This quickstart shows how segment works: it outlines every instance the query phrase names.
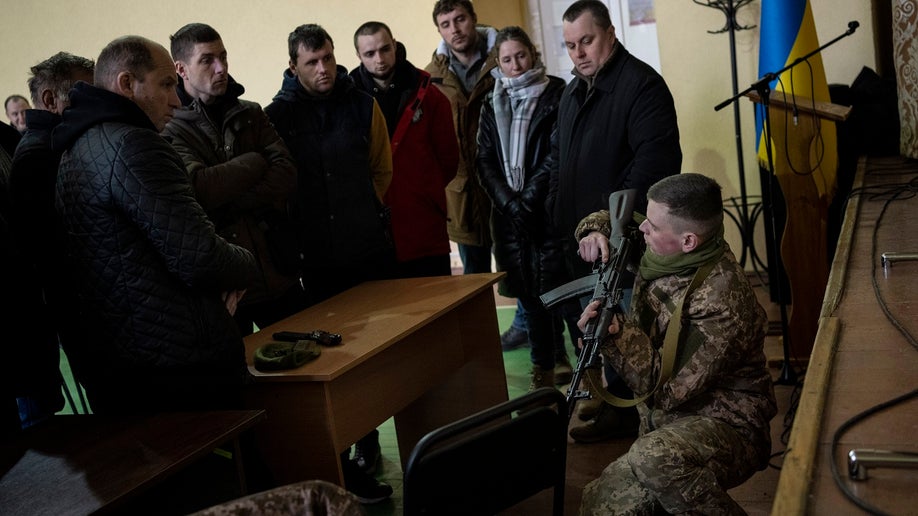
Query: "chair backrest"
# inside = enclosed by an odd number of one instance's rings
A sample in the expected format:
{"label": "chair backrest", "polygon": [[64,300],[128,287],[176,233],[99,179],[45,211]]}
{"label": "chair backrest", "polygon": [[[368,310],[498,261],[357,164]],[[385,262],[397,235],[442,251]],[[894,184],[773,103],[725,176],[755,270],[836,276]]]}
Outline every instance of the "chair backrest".
{"label": "chair backrest", "polygon": [[553,488],[553,515],[563,515],[568,417],[565,398],[557,389],[543,387],[430,432],[420,440],[411,453],[406,466],[403,489],[405,516],[426,514],[449,515],[489,515],[502,511],[548,488]]}

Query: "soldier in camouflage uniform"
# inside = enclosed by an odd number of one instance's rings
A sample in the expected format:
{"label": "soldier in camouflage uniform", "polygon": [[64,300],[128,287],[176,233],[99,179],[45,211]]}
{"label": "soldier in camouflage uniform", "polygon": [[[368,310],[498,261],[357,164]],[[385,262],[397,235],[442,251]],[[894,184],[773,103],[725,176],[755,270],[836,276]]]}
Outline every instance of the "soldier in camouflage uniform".
{"label": "soldier in camouflage uniform", "polygon": [[191,516],[234,516],[244,514],[264,516],[365,516],[366,512],[355,496],[339,486],[320,480],[311,480],[283,486],[223,503],[195,513]]}
{"label": "soldier in camouflage uniform", "polygon": [[[675,305],[683,297],[697,269],[709,263],[714,265],[701,284],[684,298],[678,350],[672,375],[653,395],[638,405],[641,421],[640,434],[627,453],[617,459],[584,488],[581,514],[651,514],[662,509],[670,513],[745,514],[741,507],[725,492],[766,467],[771,448],[769,421],[777,411],[763,347],[767,317],[723,237],[723,219],[720,187],[715,181],[700,174],[682,174],[663,179],[650,188],[646,220],[639,225],[648,248],[641,259],[629,316],[614,319],[601,351],[638,396],[653,390],[660,375],[662,345]],[[580,248],[607,246],[608,214],[600,212],[583,219],[577,234],[588,233]],[[597,316],[598,302],[589,304],[579,323],[582,329],[589,318]]]}

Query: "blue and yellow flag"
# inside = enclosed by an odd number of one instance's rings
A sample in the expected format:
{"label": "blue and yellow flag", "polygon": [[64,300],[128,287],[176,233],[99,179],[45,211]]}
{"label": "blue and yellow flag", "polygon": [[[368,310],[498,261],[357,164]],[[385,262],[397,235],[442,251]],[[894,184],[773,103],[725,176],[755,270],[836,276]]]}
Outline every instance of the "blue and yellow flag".
{"label": "blue and yellow flag", "polygon": [[[762,2],[760,29],[759,77],[780,70],[819,47],[812,11],[808,0],[769,0]],[[793,93],[799,102],[830,101],[829,92],[821,55],[817,54],[808,58],[809,66],[803,61],[784,73],[770,85],[773,91],[784,91],[788,97]],[[814,180],[821,195],[832,196],[836,186],[837,152],[836,134],[834,122],[821,119],[820,133],[815,144],[820,148],[814,154],[819,163],[819,170],[814,171]],[[767,157],[763,133],[764,111],[759,104],[756,110],[757,151],[760,163],[767,169]],[[784,122],[772,119],[772,124]]]}

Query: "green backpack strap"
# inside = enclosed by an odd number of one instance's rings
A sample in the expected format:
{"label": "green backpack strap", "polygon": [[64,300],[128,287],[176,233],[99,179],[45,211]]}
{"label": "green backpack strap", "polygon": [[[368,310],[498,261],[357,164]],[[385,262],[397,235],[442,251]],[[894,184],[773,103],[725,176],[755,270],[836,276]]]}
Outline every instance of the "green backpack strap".
{"label": "green backpack strap", "polygon": [[666,382],[671,378],[678,353],[679,341],[682,325],[682,313],[684,301],[705,280],[719,260],[712,260],[697,269],[690,284],[681,298],[678,302],[670,319],[664,339],[660,375],[656,384],[648,393],[632,399],[624,399],[607,392],[602,386],[598,367],[587,370],[586,374],[591,387],[591,391],[610,405],[621,408],[625,408],[635,406],[651,396]]}

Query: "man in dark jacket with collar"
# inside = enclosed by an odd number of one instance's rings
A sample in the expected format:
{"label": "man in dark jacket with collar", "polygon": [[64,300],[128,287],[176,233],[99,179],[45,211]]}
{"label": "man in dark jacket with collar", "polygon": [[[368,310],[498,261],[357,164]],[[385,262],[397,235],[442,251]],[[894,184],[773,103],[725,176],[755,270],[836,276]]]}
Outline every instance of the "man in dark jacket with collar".
{"label": "man in dark jacket with collar", "polygon": [[74,327],[72,289],[66,282],[67,265],[61,252],[62,236],[60,221],[54,206],[55,186],[61,155],[52,149],[51,132],[61,121],[61,113],[70,105],[69,91],[77,81],[92,82],[94,67],[92,60],[60,52],[30,68],[32,76],[28,83],[34,109],[26,110],[25,117],[27,128],[13,158],[10,180],[11,215],[10,225],[16,239],[16,244],[26,262],[18,273],[39,292],[38,297],[42,301],[30,316],[42,318],[37,324],[30,324],[23,320],[17,323],[29,327],[34,331],[31,345],[22,347],[22,353],[31,355],[31,359],[13,358],[28,369],[21,374],[29,383],[26,394],[19,401],[23,422],[26,426],[53,414],[62,407],[59,340],[69,350]]}
{"label": "man in dark jacket with collar", "polygon": [[[579,0],[571,5],[563,15],[563,38],[574,65],[574,78],[568,85],[561,99],[554,152],[556,168],[551,177],[554,220],[564,238],[566,262],[574,278],[588,275],[592,265],[577,257],[578,240],[582,235],[573,235],[578,223],[586,215],[608,207],[609,194],[619,190],[635,188],[640,196],[634,209],[642,214],[646,208],[646,191],[661,178],[680,172],[682,159],[674,101],[662,77],[648,65],[630,54],[617,39],[606,6],[598,0]],[[572,437],[582,442],[590,442],[610,437],[634,434],[636,430],[636,413],[630,408],[622,415],[605,406],[597,418],[571,432]],[[629,391],[619,379],[610,379],[610,390],[622,397],[629,397]]]}
{"label": "man in dark jacket with collar", "polygon": [[254,324],[263,328],[305,308],[305,297],[298,278],[298,248],[292,234],[284,235],[282,230],[291,224],[287,221],[288,203],[293,200],[296,189],[296,167],[287,149],[259,105],[239,98],[245,89],[228,74],[227,53],[219,33],[207,24],[191,23],[180,28],[171,38],[171,51],[178,76],[177,93],[183,107],[177,110],[163,132],[184,161],[198,200],[223,238],[252,252],[259,265],[258,274],[241,301],[234,317],[243,335],[252,333]]}
{"label": "man in dark jacket with collar", "polygon": [[393,179],[385,198],[386,205],[392,209],[392,232],[397,258],[395,275],[400,277],[451,275],[449,236],[447,232],[445,188],[457,172],[459,150],[453,129],[451,108],[448,100],[431,82],[430,74],[416,68],[406,60],[404,47],[394,39],[388,26],[380,22],[371,21],[360,26],[355,33],[354,44],[361,64],[350,73],[357,87],[374,97],[385,117],[391,143],[393,159]]}
{"label": "man in dark jacket with collar", "polygon": [[[302,280],[310,303],[318,303],[364,281],[389,277],[394,259],[387,212],[382,203],[392,179],[392,159],[385,119],[375,99],[355,87],[345,68],[336,64],[332,38],[320,25],[306,24],[296,28],[288,37],[289,69],[285,71],[282,87],[265,111],[293,155],[298,167],[297,216],[304,259]],[[377,503],[392,495],[392,486],[377,481],[368,473],[376,467],[376,458],[361,468],[347,450],[341,457],[346,487],[363,503]],[[379,456],[378,433],[374,430],[357,444],[374,450],[374,457]]]}
{"label": "man in dark jacket with collar", "polygon": [[93,86],[80,82],[71,92],[71,105],[63,114],[63,122],[53,130],[53,148],[63,151],[54,198],[66,235],[66,252],[78,303],[71,308],[79,312],[81,337],[73,358],[83,373],[81,378],[95,413],[109,413],[220,409],[241,407],[241,391],[248,378],[242,339],[231,317],[242,292],[249,286],[257,268],[251,253],[220,238],[197,201],[180,155],[159,135],[179,105],[174,64],[167,51],[160,45],[139,36],[126,36],[110,42],[97,58]]}

